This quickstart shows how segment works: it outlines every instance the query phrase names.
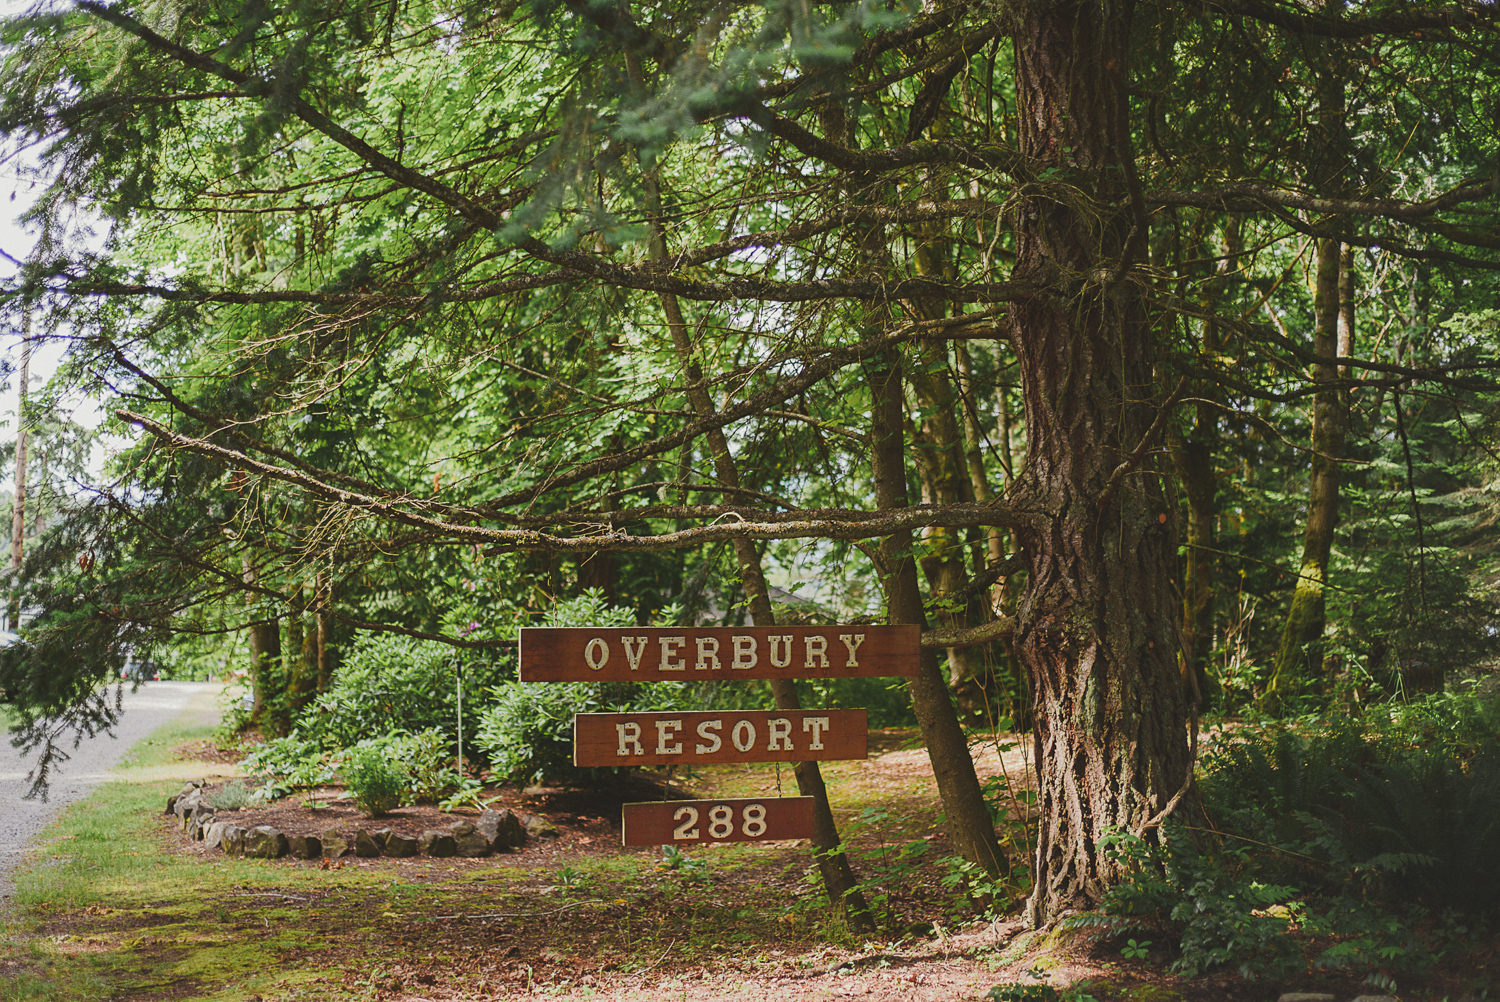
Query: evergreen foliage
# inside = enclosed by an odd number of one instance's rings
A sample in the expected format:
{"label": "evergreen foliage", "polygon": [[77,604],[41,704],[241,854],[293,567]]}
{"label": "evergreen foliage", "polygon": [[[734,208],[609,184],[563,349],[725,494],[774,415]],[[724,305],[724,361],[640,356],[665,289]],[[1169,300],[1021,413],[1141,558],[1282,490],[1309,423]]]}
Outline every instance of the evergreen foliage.
{"label": "evergreen foliage", "polygon": [[[1198,701],[1292,713],[1440,688],[1494,650],[1497,141],[1499,35],[1488,4],[1074,3],[536,3],[486,8],[435,0],[140,5],[83,1],[0,24],[4,156],[30,148],[46,170],[40,250],[0,290],[2,309],[69,347],[62,382],[110,399],[109,431],[130,439],[91,492],[62,491],[12,588],[32,617],[0,670],[45,777],[73,729],[109,726],[116,706],[101,686],[130,657],[232,642],[255,692],[254,724],[324,753],[374,736],[449,727],[452,661],[496,702],[465,707],[495,757],[520,776],[558,769],[558,698],[613,702],[607,693],[532,695],[506,681],[513,624],[583,597],[625,611],[608,622],[745,620],[752,564],[815,601],[813,617],[920,622],[932,652],[911,692],[953,819],[979,798],[949,714],[1031,724],[1045,745],[1039,824],[1098,881],[1053,886],[1041,865],[1033,919],[1089,905],[1120,870],[1097,841],[1116,822],[1155,847],[1157,814],[1192,808],[1185,664]],[[1255,766],[1295,790],[1331,782],[1374,811],[1405,784],[1449,791],[1434,811],[1468,819],[1486,764],[1383,763],[1322,776],[1291,743]],[[1328,819],[1283,837],[1341,844],[1345,863],[1434,855],[1408,821],[1357,847]],[[79,206],[101,219],[102,241],[81,245],[68,230]],[[1092,796],[1077,829],[1057,806],[1081,791]]]}

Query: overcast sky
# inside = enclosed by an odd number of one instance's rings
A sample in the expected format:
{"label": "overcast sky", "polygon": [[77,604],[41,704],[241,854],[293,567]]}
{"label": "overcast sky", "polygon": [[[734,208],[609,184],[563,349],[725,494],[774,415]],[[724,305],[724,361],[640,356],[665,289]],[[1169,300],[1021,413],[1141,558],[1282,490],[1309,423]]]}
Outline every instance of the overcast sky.
{"label": "overcast sky", "polygon": [[[0,145],[0,252],[0,281],[11,278],[16,270],[13,260],[25,260],[35,246],[37,235],[34,227],[22,226],[18,219],[34,204],[42,180],[36,176],[38,162],[35,150],[20,150]],[[39,387],[49,378],[57,366],[61,349],[51,344],[38,347],[33,353],[31,362],[32,386]],[[13,379],[8,381],[0,395],[0,438],[9,439],[15,435],[12,421],[16,408],[18,389]],[[0,351],[11,365],[19,365],[21,339],[19,330],[4,329],[0,331]],[[34,6],[52,6],[51,2],[38,5],[31,0],[0,0],[0,17],[14,16]],[[78,400],[74,418],[87,424],[97,424],[100,419],[99,409],[92,401]],[[11,471],[0,471],[0,485],[8,486]]]}

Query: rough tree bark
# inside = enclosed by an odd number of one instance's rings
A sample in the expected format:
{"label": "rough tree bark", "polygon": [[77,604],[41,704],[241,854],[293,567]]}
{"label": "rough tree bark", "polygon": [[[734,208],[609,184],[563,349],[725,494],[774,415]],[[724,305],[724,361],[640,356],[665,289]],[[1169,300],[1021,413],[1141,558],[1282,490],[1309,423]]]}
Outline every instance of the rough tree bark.
{"label": "rough tree bark", "polygon": [[1100,843],[1117,831],[1155,838],[1161,822],[1190,790],[1189,706],[1178,670],[1179,635],[1174,581],[1175,525],[1152,450],[1159,435],[1153,330],[1134,265],[1141,254],[1145,220],[1137,205],[1127,114],[1129,3],[1035,2],[1017,6],[1013,18],[1020,148],[1035,181],[1024,190],[1016,215],[1016,278],[1046,290],[1012,305],[1008,331],[1019,362],[1028,437],[1027,460],[1012,495],[1028,514],[1017,532],[1029,573],[1018,607],[1015,649],[1030,678],[1035,704],[1035,759],[1041,786],[1034,880],[1026,918],[1037,927],[1098,904],[1107,887],[1124,875]]}

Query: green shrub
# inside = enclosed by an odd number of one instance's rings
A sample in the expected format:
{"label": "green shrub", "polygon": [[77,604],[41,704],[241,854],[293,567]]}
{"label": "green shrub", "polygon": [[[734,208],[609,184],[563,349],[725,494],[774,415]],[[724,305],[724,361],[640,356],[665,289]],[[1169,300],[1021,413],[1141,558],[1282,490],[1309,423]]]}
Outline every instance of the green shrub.
{"label": "green shrub", "polygon": [[317,743],[294,734],[264,743],[244,758],[241,764],[244,771],[258,779],[260,785],[255,794],[258,800],[272,800],[298,790],[316,787],[334,781],[334,769],[326,754]]}
{"label": "green shrub", "polygon": [[461,777],[458,771],[452,743],[440,729],[430,728],[413,734],[393,735],[372,743],[381,746],[391,758],[404,764],[409,774],[409,802],[437,802],[459,789]]}
{"label": "green shrub", "polygon": [[1366,897],[1393,902],[1413,899],[1434,906],[1484,913],[1500,907],[1500,870],[1483,862],[1500,856],[1500,731],[1493,705],[1471,696],[1441,696],[1393,711],[1381,710],[1356,719],[1307,727],[1279,726],[1234,743],[1209,758],[1201,789],[1218,828],[1232,837],[1276,847],[1261,862],[1262,872],[1334,895],[1356,885]]}
{"label": "green shrub", "polygon": [[477,657],[441,643],[377,633],[357,638],[335,675],[331,689],[319,695],[298,721],[297,732],[326,750],[346,749],[371,736],[439,730],[450,744],[457,739],[457,683],[460,670],[464,679],[465,738],[477,728],[481,693],[514,672],[514,656],[511,652]]}
{"label": "green shrub", "polygon": [[411,775],[404,764],[391,758],[388,745],[378,742],[360,742],[345,755],[342,771],[345,782],[357,806],[369,816],[380,816],[410,800]]}
{"label": "green shrub", "polygon": [[[488,757],[493,771],[510,779],[535,782],[545,778],[587,785],[618,774],[619,768],[578,768],[572,765],[572,719],[576,713],[693,709],[704,707],[703,687],[689,683],[525,683],[509,680],[490,688],[474,739],[480,751]],[[632,612],[607,606],[599,593],[592,591],[558,604],[545,625],[568,626],[588,625],[614,627],[634,625]],[[668,618],[677,614],[673,610],[666,610]]]}
{"label": "green shrub", "polygon": [[492,689],[480,722],[475,743],[488,758],[494,774],[525,782],[538,782],[544,779],[586,785],[605,781],[620,771],[617,767],[579,768],[572,765],[573,717],[577,713],[693,709],[704,706],[694,686],[671,683],[534,683],[506,682]]}
{"label": "green shrub", "polygon": [[254,793],[243,780],[233,780],[208,797],[209,806],[216,810],[238,810],[248,805],[255,800]]}

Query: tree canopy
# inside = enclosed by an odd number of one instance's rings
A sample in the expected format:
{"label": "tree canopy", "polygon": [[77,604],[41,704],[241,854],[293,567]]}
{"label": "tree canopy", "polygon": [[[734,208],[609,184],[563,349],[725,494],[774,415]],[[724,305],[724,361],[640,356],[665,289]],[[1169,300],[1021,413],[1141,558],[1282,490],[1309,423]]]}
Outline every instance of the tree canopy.
{"label": "tree canopy", "polygon": [[[1446,4],[1210,0],[1203,2],[463,3],[76,2],[7,21],[1,126],[12,154],[34,150],[56,179],[35,216],[54,230],[85,204],[110,222],[98,253],[69,253],[59,232],[3,296],[69,338],[72,377],[115,399],[115,419],[136,436],[114,483],[55,532],[27,575],[44,610],[33,633],[38,659],[78,665],[32,700],[39,714],[85,693],[123,648],[156,636],[248,630],[259,659],[293,620],[331,638],[364,628],[441,638],[461,649],[508,639],[483,625],[495,607],[525,608],[593,586],[644,615],[680,601],[692,613],[746,601],[760,561],[804,568],[852,612],[926,627],[924,675],[912,689],[946,802],[973,778],[943,779],[961,748],[939,740],[952,713],[1031,723],[1042,782],[1030,917],[1040,924],[1099,900],[1121,865],[1101,849],[1112,831],[1150,838],[1171,812],[1190,807],[1194,707],[1216,693],[1282,707],[1327,693],[1350,663],[1371,675],[1478,645],[1492,607],[1479,568],[1498,315],[1491,308],[1500,245],[1494,6],[1477,0]],[[1437,621],[1460,609],[1472,624],[1442,655],[1422,654]],[[327,685],[328,659],[313,656],[299,685]],[[966,854],[991,869],[1000,863],[977,835]]]}

